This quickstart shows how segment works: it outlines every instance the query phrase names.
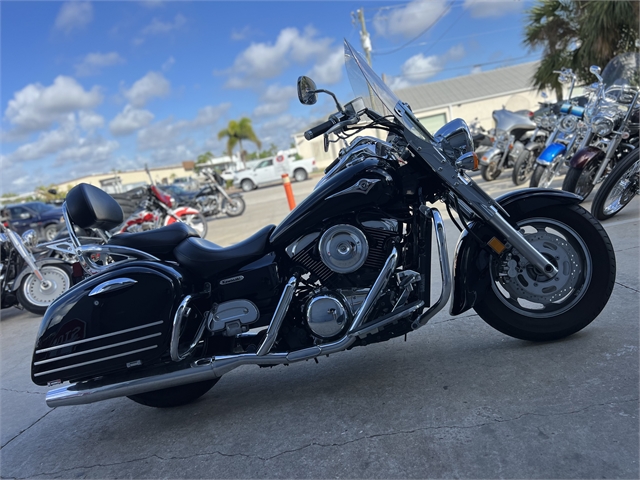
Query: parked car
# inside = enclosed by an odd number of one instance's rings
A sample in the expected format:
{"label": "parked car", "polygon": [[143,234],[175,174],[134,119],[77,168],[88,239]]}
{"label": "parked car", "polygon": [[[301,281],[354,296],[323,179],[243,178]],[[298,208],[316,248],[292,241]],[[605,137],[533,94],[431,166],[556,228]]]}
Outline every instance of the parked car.
{"label": "parked car", "polygon": [[307,179],[311,173],[317,169],[315,159],[305,159],[297,160],[280,154],[275,157],[262,160],[254,169],[247,169],[237,172],[234,178],[234,186],[238,187],[246,192],[267,184],[278,183],[282,181],[282,174],[287,173],[294,181],[303,181]]}
{"label": "parked car", "polygon": [[35,230],[39,241],[48,241],[53,240],[57,232],[64,224],[64,220],[62,216],[62,208],[41,202],[27,202],[27,203],[8,205],[6,206],[2,215],[7,226],[20,235],[30,229]]}
{"label": "parked car", "polygon": [[199,183],[196,178],[190,177],[178,177],[173,180],[172,184],[180,187],[186,190],[190,190],[197,191],[200,187]]}

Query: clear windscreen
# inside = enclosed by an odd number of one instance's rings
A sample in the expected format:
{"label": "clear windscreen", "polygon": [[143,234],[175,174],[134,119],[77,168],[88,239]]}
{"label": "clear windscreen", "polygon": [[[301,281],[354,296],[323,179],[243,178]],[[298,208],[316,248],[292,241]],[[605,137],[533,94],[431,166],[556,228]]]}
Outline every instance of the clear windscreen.
{"label": "clear windscreen", "polygon": [[424,139],[430,139],[431,135],[418,121],[400,100],[370,67],[362,56],[345,39],[344,46],[346,71],[355,96],[363,99],[366,107],[383,116],[392,115],[416,135]]}
{"label": "clear windscreen", "polygon": [[616,56],[607,64],[602,73],[603,80],[606,87],[610,87],[616,85],[625,85],[637,88],[640,84],[640,54],[630,52]]}

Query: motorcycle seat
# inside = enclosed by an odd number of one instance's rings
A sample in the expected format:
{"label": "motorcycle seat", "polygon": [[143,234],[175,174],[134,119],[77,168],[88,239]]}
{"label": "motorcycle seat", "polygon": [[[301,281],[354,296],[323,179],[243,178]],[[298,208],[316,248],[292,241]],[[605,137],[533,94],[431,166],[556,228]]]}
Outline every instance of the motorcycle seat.
{"label": "motorcycle seat", "polygon": [[161,259],[173,259],[172,253],[175,247],[188,238],[193,237],[200,237],[195,229],[181,222],[176,222],[167,226],[157,229],[134,233],[123,233],[112,236],[108,241],[108,245],[112,245],[128,247],[148,253]]}
{"label": "motorcycle seat", "polygon": [[264,255],[269,242],[269,238],[276,225],[269,225],[245,240],[228,247],[221,247],[209,241],[199,238],[187,238],[174,249],[173,253],[179,264],[188,270],[204,278],[210,277],[217,273],[227,270],[258,259]]}

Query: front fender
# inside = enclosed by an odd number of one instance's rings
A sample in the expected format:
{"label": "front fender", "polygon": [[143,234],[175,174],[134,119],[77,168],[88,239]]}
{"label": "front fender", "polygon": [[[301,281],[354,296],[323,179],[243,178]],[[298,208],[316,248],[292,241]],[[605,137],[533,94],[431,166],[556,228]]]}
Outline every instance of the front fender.
{"label": "front fender", "polygon": [[[33,273],[33,269],[27,265],[19,272],[19,273],[13,281],[11,288],[12,291],[16,291],[20,286],[24,278],[30,274]],[[36,266],[39,270],[43,266],[51,264],[67,264],[64,260],[56,258],[44,258],[36,261]]]}
{"label": "front fender", "polygon": [[[173,214],[178,217],[181,217],[185,215],[196,215],[201,213],[200,211],[191,207],[185,207],[180,207],[174,210]],[[170,215],[165,215],[164,226],[171,224],[176,222],[177,220]]]}
{"label": "front fender", "polygon": [[490,165],[495,157],[499,157],[495,161],[499,160],[503,153],[503,151],[496,147],[491,147],[483,153],[480,159],[479,158],[479,163],[486,166]]}
{"label": "front fender", "polygon": [[[491,251],[485,244],[495,235],[495,231],[480,221],[474,221],[469,224],[469,231],[463,231],[458,241],[454,257],[453,276],[453,292],[450,307],[450,315],[457,315],[473,308],[477,299],[483,295],[482,289],[489,283],[481,283],[480,279],[488,273]],[[532,211],[540,209],[569,205],[577,205],[582,201],[581,197],[571,193],[558,190],[532,188],[513,191],[501,196],[496,200],[512,218],[522,218]],[[483,242],[479,243],[478,238]]]}
{"label": "front fender", "polygon": [[587,164],[588,164],[594,161],[598,162],[602,160],[605,156],[605,152],[600,149],[593,146],[588,146],[579,150],[574,154],[569,163],[570,167],[581,170],[585,168]]}
{"label": "front fender", "polygon": [[547,166],[551,165],[556,158],[560,155],[564,155],[566,151],[566,146],[561,143],[552,143],[543,150],[536,160],[536,163],[543,166]]}

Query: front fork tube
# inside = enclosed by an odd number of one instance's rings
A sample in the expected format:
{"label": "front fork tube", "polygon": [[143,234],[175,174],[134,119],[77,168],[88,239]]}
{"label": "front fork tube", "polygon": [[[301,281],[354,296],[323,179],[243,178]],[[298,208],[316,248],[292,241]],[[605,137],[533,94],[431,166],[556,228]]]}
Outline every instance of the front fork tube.
{"label": "front fork tube", "polygon": [[597,185],[601,179],[603,174],[609,163],[621,139],[620,136],[617,135],[610,140],[605,153],[605,156],[599,168],[593,181],[593,185]]}
{"label": "front fork tube", "polygon": [[530,263],[549,278],[555,277],[558,272],[557,268],[550,262],[523,237],[502,215],[501,210],[507,216],[509,215],[490,197],[483,191],[471,180],[460,174],[459,178],[463,183],[455,182],[455,191],[460,197],[481,219],[503,235],[506,240],[510,244]]}

